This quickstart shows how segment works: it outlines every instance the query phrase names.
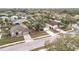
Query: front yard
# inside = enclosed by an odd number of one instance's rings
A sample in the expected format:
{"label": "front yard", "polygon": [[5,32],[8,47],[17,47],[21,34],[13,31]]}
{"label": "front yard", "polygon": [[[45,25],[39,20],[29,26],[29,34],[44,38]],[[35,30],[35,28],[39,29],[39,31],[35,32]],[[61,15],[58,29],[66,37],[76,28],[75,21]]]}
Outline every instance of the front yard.
{"label": "front yard", "polygon": [[34,31],[30,33],[31,37],[33,38],[42,36],[47,35],[49,35],[45,32],[43,31],[37,32],[39,31]]}
{"label": "front yard", "polygon": [[[1,40],[0,38],[0,45],[3,45],[16,42],[24,40],[23,36],[19,37],[12,37],[8,35],[9,36],[3,36]],[[42,36],[47,35],[47,33],[43,31],[39,32],[38,31],[34,31],[30,33],[31,37],[33,38]]]}
{"label": "front yard", "polygon": [[0,45],[3,45],[11,43],[20,41],[24,40],[23,37],[12,37],[14,38],[10,37],[6,37],[8,38],[5,37],[1,39],[0,40]]}

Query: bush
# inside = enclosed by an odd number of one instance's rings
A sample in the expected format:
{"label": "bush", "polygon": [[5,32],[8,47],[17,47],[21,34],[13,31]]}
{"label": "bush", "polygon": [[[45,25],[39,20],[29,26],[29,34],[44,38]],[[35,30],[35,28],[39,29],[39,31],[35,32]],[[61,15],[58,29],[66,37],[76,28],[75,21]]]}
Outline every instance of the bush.
{"label": "bush", "polygon": [[63,35],[65,36],[61,36],[57,41],[52,43],[50,47],[49,46],[48,51],[73,51],[79,48],[79,37],[77,36],[67,35]]}

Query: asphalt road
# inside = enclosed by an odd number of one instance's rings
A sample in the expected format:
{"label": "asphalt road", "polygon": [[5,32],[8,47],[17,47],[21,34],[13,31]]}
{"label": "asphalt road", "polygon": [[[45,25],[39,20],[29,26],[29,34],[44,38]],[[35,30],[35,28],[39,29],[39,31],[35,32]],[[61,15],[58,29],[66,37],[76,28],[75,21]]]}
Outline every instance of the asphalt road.
{"label": "asphalt road", "polygon": [[39,48],[45,45],[45,42],[49,40],[50,42],[55,40],[57,36],[50,36],[40,39],[32,41],[27,43],[23,43],[11,46],[3,48],[0,49],[0,51],[29,51],[33,49]]}

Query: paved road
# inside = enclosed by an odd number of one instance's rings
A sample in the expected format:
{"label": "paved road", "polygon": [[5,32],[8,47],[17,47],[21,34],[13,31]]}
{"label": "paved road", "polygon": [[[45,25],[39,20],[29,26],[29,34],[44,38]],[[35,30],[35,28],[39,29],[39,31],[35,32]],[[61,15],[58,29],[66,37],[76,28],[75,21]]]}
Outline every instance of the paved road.
{"label": "paved road", "polygon": [[45,42],[48,40],[52,41],[56,39],[56,36],[54,37],[55,36],[51,37],[53,36],[50,36],[40,39],[32,41],[27,43],[23,43],[12,46],[11,46],[4,48],[0,49],[0,51],[27,51],[38,48],[44,46]]}

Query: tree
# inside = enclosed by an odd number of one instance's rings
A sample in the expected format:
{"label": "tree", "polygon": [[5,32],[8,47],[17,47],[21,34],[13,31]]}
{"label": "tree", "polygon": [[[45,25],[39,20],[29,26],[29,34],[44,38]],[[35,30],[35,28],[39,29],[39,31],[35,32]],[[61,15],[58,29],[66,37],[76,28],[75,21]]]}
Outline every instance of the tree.
{"label": "tree", "polygon": [[65,19],[61,19],[61,24],[60,22],[59,27],[62,29],[66,29],[68,27],[69,23],[70,22]]}
{"label": "tree", "polygon": [[0,25],[3,25],[3,20],[0,20]]}
{"label": "tree", "polygon": [[27,26],[31,29],[38,31],[43,30],[44,26],[45,28],[45,23],[49,22],[49,19],[45,16],[48,16],[43,12],[38,12],[36,13],[32,14],[34,15],[30,15],[27,17],[28,21],[28,22],[23,23],[27,25],[25,26]]}
{"label": "tree", "polygon": [[45,25],[45,21],[40,17],[36,17],[29,19],[30,24],[29,22],[29,24],[32,29],[38,31],[43,30],[43,29]]}
{"label": "tree", "polygon": [[59,24],[63,27],[60,28],[65,29],[73,27],[72,26],[73,21],[74,23],[73,18],[71,15],[67,14],[66,13],[65,17],[62,17],[61,22],[61,24]]}
{"label": "tree", "polygon": [[46,13],[45,17],[49,19],[56,19],[56,13],[54,11],[50,10]]}

